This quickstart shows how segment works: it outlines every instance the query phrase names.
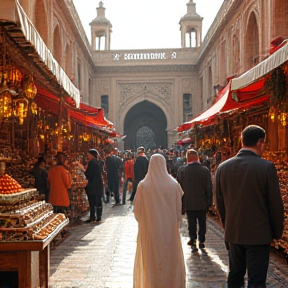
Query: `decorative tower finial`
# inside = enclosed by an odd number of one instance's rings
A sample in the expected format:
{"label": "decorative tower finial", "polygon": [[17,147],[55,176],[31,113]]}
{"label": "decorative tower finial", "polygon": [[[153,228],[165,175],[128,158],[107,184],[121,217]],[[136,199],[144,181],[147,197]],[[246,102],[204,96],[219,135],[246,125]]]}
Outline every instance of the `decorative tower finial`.
{"label": "decorative tower finial", "polygon": [[[201,42],[202,34],[202,23],[203,17],[200,16],[196,11],[196,3],[192,0],[188,0],[190,1],[186,4],[187,6],[187,14],[181,18],[180,23],[179,21],[181,33],[181,46],[182,48],[189,47],[199,47]],[[186,43],[186,34],[189,34],[190,42],[191,43]],[[192,33],[194,38],[195,36],[195,42],[192,38]]]}
{"label": "decorative tower finial", "polygon": [[[97,13],[97,17],[89,24],[91,27],[91,35],[92,49],[95,50],[110,50],[110,38],[112,30],[112,26],[110,22],[105,16],[105,11],[106,9],[102,1],[99,2],[99,7],[96,8]],[[104,46],[101,42],[101,38],[105,38],[104,41]]]}

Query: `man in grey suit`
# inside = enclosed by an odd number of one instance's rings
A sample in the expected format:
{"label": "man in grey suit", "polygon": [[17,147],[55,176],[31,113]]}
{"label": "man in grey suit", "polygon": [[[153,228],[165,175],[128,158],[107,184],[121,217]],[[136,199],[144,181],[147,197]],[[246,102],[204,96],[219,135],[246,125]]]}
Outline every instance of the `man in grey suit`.
{"label": "man in grey suit", "polygon": [[266,287],[266,279],[269,262],[270,244],[273,239],[278,239],[282,236],[284,216],[283,204],[280,192],[278,178],[276,169],[273,163],[263,159],[261,156],[264,151],[266,133],[264,129],[255,125],[249,125],[241,132],[242,148],[237,155],[220,164],[216,171],[215,186],[217,208],[220,218],[225,230],[225,241],[228,245],[229,253],[229,265],[228,288],[237,288],[244,287],[244,278],[247,269],[248,275],[248,288],[259,288]]}
{"label": "man in grey suit", "polygon": [[188,227],[190,239],[188,243],[191,247],[193,252],[199,251],[196,245],[197,235],[197,220],[199,225],[198,235],[199,247],[201,249],[205,248],[206,222],[206,215],[208,208],[212,205],[213,197],[211,175],[209,169],[200,163],[198,153],[193,149],[189,149],[186,154],[188,164],[179,168],[177,175],[177,179],[181,186],[184,193],[182,200],[183,210],[187,213]]}

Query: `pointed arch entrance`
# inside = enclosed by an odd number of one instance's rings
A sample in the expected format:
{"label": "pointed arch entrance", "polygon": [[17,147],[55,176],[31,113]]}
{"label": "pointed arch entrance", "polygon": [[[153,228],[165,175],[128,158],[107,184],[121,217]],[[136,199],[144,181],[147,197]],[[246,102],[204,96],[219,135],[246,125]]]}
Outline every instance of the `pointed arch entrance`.
{"label": "pointed arch entrance", "polygon": [[149,101],[146,100],[135,105],[130,109],[125,117],[124,124],[124,134],[127,136],[124,140],[124,148],[127,149],[129,148],[135,150],[138,146],[143,146],[147,149],[153,149],[157,147],[167,148],[167,119],[164,113],[161,108]]}

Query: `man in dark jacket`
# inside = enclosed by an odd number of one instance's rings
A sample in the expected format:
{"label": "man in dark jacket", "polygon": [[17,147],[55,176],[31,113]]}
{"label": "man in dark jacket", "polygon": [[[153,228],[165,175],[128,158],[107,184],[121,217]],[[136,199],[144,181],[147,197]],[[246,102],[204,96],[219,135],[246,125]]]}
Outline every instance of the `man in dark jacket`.
{"label": "man in dark jacket", "polygon": [[266,134],[264,129],[255,125],[250,125],[243,130],[241,135],[242,141],[242,148],[235,157],[233,157],[220,164],[216,172],[216,183],[215,187],[217,208],[221,221],[225,229],[225,241],[229,250],[229,264],[228,287],[244,287],[244,277],[246,273],[246,268],[248,271],[248,287],[253,287],[262,288],[266,287],[266,279],[269,261],[270,245],[273,239],[278,239],[282,236],[284,216],[283,205],[280,193],[277,172],[273,163],[263,159],[261,157],[265,147],[265,138]]}
{"label": "man in dark jacket", "polygon": [[48,182],[47,177],[48,179],[48,174],[46,168],[46,162],[44,158],[45,157],[39,157],[33,168],[29,172],[30,176],[31,174],[35,179],[35,183],[34,187],[36,188],[40,195],[44,194],[45,196],[45,201],[48,202],[49,198],[49,193]]}
{"label": "man in dark jacket", "polygon": [[[102,206],[103,188],[103,184],[101,172],[100,165],[99,161],[97,159],[98,155],[98,151],[95,149],[90,149],[87,154],[87,157],[89,161],[87,168],[85,172],[85,175],[88,181],[88,183],[85,189],[88,198],[90,211],[90,219],[87,220],[86,223],[89,223],[96,220],[97,222],[101,221],[102,213]],[[95,216],[95,208],[96,206],[96,211],[97,219]]]}
{"label": "man in dark jacket", "polygon": [[197,252],[198,250],[196,245],[197,235],[197,220],[199,225],[198,235],[199,247],[201,249],[205,248],[206,222],[206,214],[213,201],[213,197],[211,175],[207,167],[201,165],[197,151],[193,149],[189,149],[186,155],[188,164],[179,168],[177,175],[177,179],[181,186],[184,193],[182,200],[183,209],[187,215],[190,240],[187,244],[192,246],[192,252]]}
{"label": "man in dark jacket", "polygon": [[112,151],[112,155],[111,153],[106,159],[105,164],[105,169],[107,174],[108,186],[110,191],[114,193],[115,202],[113,206],[117,206],[121,204],[120,201],[119,189],[120,181],[120,174],[122,173],[123,165],[122,159],[119,156],[115,155],[116,151]]}
{"label": "man in dark jacket", "polygon": [[145,154],[145,148],[141,146],[137,148],[137,156],[133,169],[134,175],[133,190],[129,200],[131,201],[131,204],[133,202],[139,182],[144,179],[147,173],[148,169],[149,162],[146,155]]}

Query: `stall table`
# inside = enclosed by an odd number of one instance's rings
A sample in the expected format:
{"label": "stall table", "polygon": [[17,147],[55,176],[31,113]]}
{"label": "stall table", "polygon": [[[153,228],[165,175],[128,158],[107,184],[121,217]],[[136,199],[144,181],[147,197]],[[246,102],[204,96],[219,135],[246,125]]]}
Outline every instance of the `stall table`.
{"label": "stall table", "polygon": [[67,218],[66,220],[59,225],[50,235],[43,240],[38,240],[14,242],[0,242],[0,272],[5,271],[13,271],[18,272],[18,288],[25,288],[29,287],[34,288],[44,288],[48,287],[50,268],[50,243],[69,221]]}

